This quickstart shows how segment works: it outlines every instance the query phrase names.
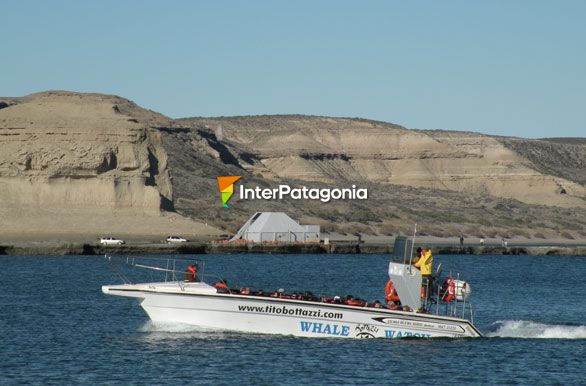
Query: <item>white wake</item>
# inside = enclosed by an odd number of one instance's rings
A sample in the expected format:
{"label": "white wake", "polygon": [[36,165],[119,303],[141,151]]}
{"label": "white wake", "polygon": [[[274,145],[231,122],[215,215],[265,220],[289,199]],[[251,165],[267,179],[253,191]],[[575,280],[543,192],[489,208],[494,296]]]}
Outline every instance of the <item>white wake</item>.
{"label": "white wake", "polygon": [[193,339],[218,340],[228,339],[243,333],[225,330],[178,323],[169,323],[146,321],[139,329],[139,331],[144,333],[143,338],[150,341],[160,341]]}
{"label": "white wake", "polygon": [[487,333],[486,336],[491,337],[521,338],[532,339],[586,339],[586,326],[582,325],[578,326],[554,324],[548,324],[530,321],[518,320],[495,321],[497,328],[494,332]]}
{"label": "white wake", "polygon": [[212,331],[203,327],[185,324],[179,323],[172,323],[156,322],[148,321],[139,329],[141,332],[156,333],[166,333],[177,334],[199,332],[207,332]]}

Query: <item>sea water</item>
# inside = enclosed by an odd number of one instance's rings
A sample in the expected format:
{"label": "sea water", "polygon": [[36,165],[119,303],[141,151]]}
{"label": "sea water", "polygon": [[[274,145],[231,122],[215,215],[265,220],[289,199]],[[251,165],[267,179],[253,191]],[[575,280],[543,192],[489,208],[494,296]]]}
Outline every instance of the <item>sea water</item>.
{"label": "sea water", "polygon": [[[364,340],[318,339],[213,331],[177,324],[156,325],[150,322],[135,300],[102,295],[100,285],[121,283],[103,257],[0,257],[0,384],[83,384],[136,385],[172,384],[250,385],[383,384],[586,384],[586,258],[551,256],[435,256],[435,264],[442,263],[444,276],[458,273],[471,284],[476,324],[486,337],[478,339]],[[205,273],[216,272],[229,281],[231,287],[249,286],[270,291],[282,288],[288,291],[310,290],[316,293],[344,296],[350,294],[369,300],[382,299],[387,276],[388,255],[252,255],[242,254],[181,257],[186,264],[197,259]]]}

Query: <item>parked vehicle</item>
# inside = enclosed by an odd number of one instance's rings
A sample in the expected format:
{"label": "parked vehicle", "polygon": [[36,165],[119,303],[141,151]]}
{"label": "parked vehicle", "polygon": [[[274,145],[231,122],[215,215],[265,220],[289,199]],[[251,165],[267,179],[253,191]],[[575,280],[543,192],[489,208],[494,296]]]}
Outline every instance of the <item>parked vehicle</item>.
{"label": "parked vehicle", "polygon": [[100,243],[103,245],[121,245],[125,244],[125,241],[123,240],[112,237],[103,237],[101,238],[100,239]]}
{"label": "parked vehicle", "polygon": [[188,240],[182,237],[178,236],[169,236],[166,238],[166,242],[169,243],[184,243],[188,241]]}

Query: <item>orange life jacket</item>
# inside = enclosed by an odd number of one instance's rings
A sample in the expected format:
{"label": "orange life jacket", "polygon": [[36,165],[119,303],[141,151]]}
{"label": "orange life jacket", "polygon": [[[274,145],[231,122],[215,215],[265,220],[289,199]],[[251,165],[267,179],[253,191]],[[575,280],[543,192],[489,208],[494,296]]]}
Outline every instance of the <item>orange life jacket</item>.
{"label": "orange life jacket", "polygon": [[443,300],[448,303],[454,300],[455,296],[455,284],[454,280],[450,277],[448,277],[443,284],[442,287],[443,292],[442,299]]}
{"label": "orange life jacket", "polygon": [[389,280],[386,285],[385,292],[385,300],[388,302],[395,302],[400,301],[400,299],[396,291],[392,282],[392,280]]}
{"label": "orange life jacket", "polygon": [[191,265],[187,267],[186,274],[190,274],[191,278],[192,281],[196,281],[197,272],[197,268],[195,265]]}

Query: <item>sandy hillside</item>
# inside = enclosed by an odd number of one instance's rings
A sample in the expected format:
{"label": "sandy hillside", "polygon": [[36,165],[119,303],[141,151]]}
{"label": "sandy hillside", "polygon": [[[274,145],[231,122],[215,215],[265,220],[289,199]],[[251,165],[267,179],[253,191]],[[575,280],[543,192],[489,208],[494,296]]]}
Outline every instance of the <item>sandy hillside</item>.
{"label": "sandy hillside", "polygon": [[[159,239],[174,232],[195,239],[235,231],[254,211],[284,211],[304,223],[320,224],[325,231],[385,235],[409,232],[415,222],[423,233],[438,236],[470,235],[492,237],[548,237],[581,238],[586,236],[585,144],[579,140],[566,141],[492,137],[476,133],[411,130],[393,124],[368,120],[302,116],[272,116],[172,119],[117,96],[54,91],[15,98],[0,98],[0,239],[91,239],[107,234],[128,238]],[[216,179],[220,175],[240,175],[247,186],[274,187],[280,183],[318,187],[348,187],[353,184],[369,189],[368,201],[337,201],[324,204],[318,201],[245,201],[234,195],[230,209],[221,208]]]}
{"label": "sandy hillside", "polygon": [[176,214],[172,218],[163,214],[172,208],[172,188],[167,167],[167,155],[162,146],[160,132],[154,128],[173,125],[171,120],[159,114],[143,109],[120,97],[96,94],[84,94],[56,91],[30,95],[0,109],[0,212],[2,216],[0,235],[8,239],[24,232],[44,237],[73,235],[130,234],[134,232],[156,235],[176,233],[195,235],[203,233],[217,234],[216,230]]}
{"label": "sandy hillside", "polygon": [[[387,123],[355,119],[297,116],[263,116],[210,119],[190,119],[181,121],[196,127],[206,127],[213,131],[221,127],[225,139],[233,141],[259,161],[258,172],[268,171],[277,177],[332,183],[343,181],[368,182],[447,190],[475,194],[487,194],[499,197],[516,199],[525,203],[567,207],[586,207],[586,189],[584,185],[558,173],[545,173],[543,168],[520,151],[505,144],[516,143],[511,140],[505,143],[497,138],[475,133],[436,131],[413,131]],[[524,140],[527,146],[537,141]],[[582,158],[568,161],[584,162]]]}

